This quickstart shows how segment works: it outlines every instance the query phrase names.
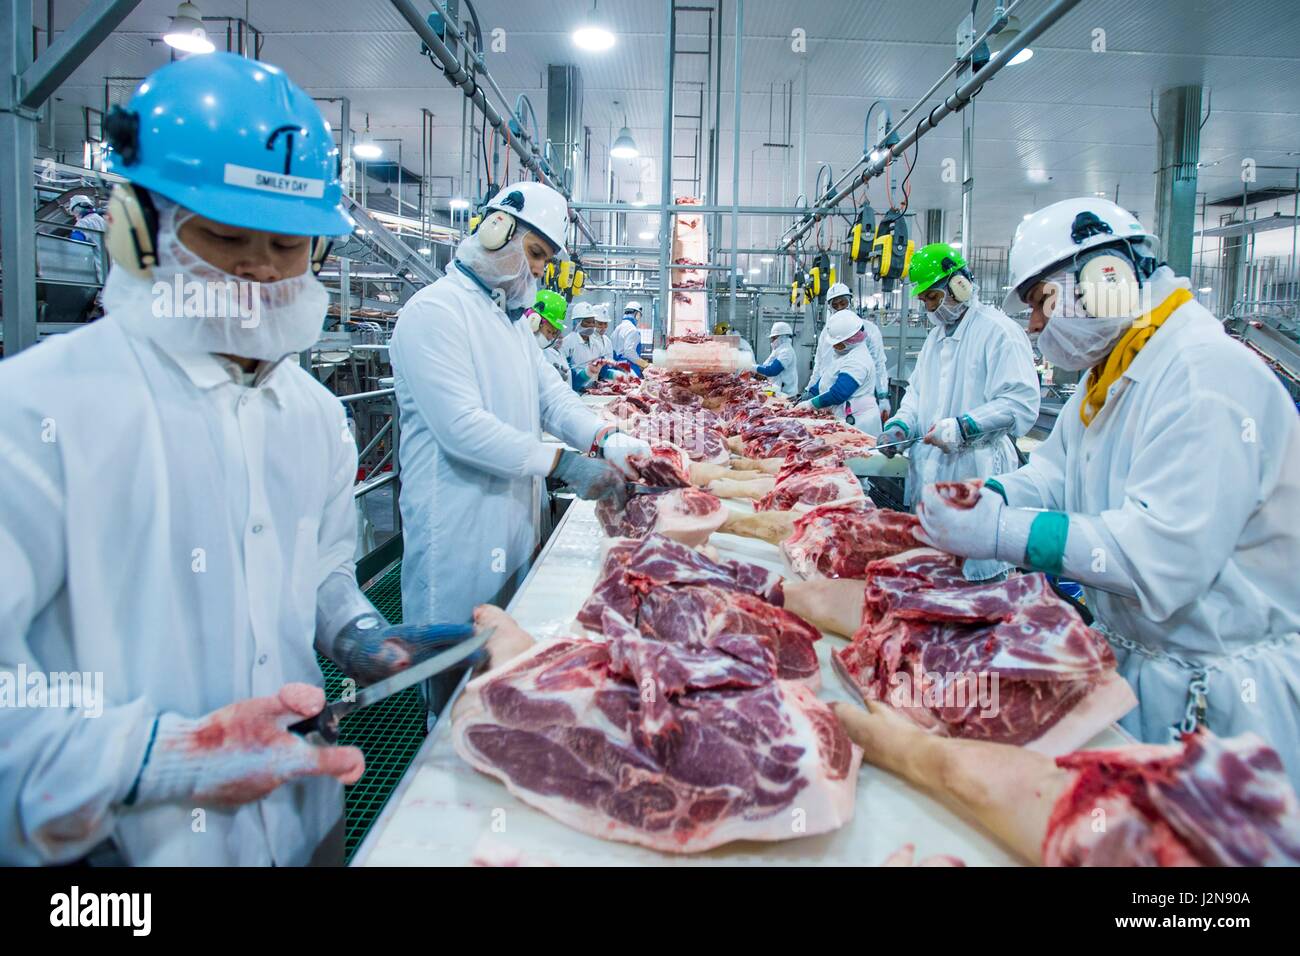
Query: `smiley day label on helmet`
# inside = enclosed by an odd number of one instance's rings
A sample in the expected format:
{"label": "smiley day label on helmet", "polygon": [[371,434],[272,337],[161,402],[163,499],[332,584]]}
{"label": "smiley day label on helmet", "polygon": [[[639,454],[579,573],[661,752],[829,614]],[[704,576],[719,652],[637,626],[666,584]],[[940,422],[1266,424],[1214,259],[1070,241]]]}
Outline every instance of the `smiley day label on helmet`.
{"label": "smiley day label on helmet", "polygon": [[325,180],[269,172],[264,170],[227,163],[224,168],[224,183],[231,185],[288,195],[312,198],[319,198],[324,195]]}

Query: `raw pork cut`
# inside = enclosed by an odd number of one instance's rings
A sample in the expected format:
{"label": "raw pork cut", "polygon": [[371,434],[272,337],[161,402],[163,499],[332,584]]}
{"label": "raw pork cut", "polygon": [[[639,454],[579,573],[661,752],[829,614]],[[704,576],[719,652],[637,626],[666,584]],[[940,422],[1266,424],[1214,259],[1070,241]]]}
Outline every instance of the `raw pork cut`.
{"label": "raw pork cut", "polygon": [[923,546],[913,533],[920,523],[914,515],[891,510],[832,504],[817,507],[795,518],[793,534],[780,545],[795,574],[805,578],[818,574],[828,577],[862,578],[870,562]]}
{"label": "raw pork cut", "polygon": [[608,499],[603,499],[596,504],[595,512],[607,535],[613,537],[642,538],[649,534],[656,533],[692,547],[704,544],[712,533],[720,528],[727,518],[727,511],[717,496],[693,487],[680,487],[666,492],[633,495],[621,511]]}
{"label": "raw pork cut", "polygon": [[714,424],[715,420],[708,411],[657,411],[648,415],[637,415],[619,421],[620,427],[625,431],[651,444],[670,443],[683,449],[692,460],[725,465],[730,459],[724,435]]}
{"label": "raw pork cut", "polygon": [[861,752],[848,739],[832,711],[802,684],[780,680],[718,652],[632,638],[598,641],[566,638],[543,644],[469,683],[451,727],[455,749],[471,766],[502,781],[513,795],[569,826],[596,837],[634,843],[670,853],[697,853],[735,840],[777,840],[832,831],[851,819]]}
{"label": "raw pork cut", "polygon": [[797,507],[809,507],[837,502],[842,503],[856,503],[860,506],[865,506],[866,498],[861,482],[849,469],[842,467],[821,468],[811,467],[794,474],[788,475],[783,482],[779,477],[772,491],[755,503],[755,510],[791,510]]}
{"label": "raw pork cut", "polygon": [[849,646],[832,652],[837,672],[864,698],[888,702],[925,729],[937,734],[1032,746],[1045,752],[1062,753],[1083,744],[1105,725],[1126,713],[1136,703],[1130,688],[1117,674],[1114,654],[1101,635],[1085,626],[1068,604],[1054,593],[1043,574],[1022,575],[1000,582],[969,583],[962,579],[956,558],[924,547],[867,565],[862,625]]}
{"label": "raw pork cut", "polygon": [[[1239,866],[1300,865],[1300,805],[1277,753],[1251,732],[1224,740],[1202,730],[1170,745],[1139,745],[1108,751],[1081,751],[1056,758],[1058,766],[1077,772],[1074,781],[1054,805],[1042,851],[1045,865],[1134,866]],[[1106,827],[1099,832],[1095,825],[1098,808],[1105,811]]]}
{"label": "raw pork cut", "polygon": [[593,633],[618,636],[621,623],[662,641],[692,647],[709,647],[754,662],[750,647],[756,639],[768,650],[777,678],[802,681],[815,688],[821,683],[814,644],[821,634],[807,622],[782,608],[781,576],[755,565],[737,561],[715,562],[703,554],[654,533],[640,541],[618,541],[608,551],[598,584],[576,617],[579,623]]}

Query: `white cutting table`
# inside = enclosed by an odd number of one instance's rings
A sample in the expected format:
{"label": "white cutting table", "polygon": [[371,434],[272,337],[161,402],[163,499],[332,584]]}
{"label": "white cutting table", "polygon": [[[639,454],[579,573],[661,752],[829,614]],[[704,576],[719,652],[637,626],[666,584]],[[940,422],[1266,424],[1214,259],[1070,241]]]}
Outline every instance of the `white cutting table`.
{"label": "white cutting table", "polygon": [[[405,775],[352,861],[357,866],[501,864],[505,865],[690,866],[709,865],[876,865],[906,841],[916,844],[918,859],[933,854],[953,854],[971,865],[1013,865],[1018,862],[981,831],[893,775],[867,765],[861,769],[854,819],[836,832],[774,843],[738,842],[700,854],[680,856],[598,839],[573,830],[514,798],[501,783],[468,767],[454,752],[449,735],[449,704],[411,763]],[[507,609],[522,627],[540,640],[563,636],[597,581],[605,539],[590,502],[574,501]],[[789,574],[775,545],[719,532],[709,540],[723,556],[742,559]],[[829,665],[830,650],[847,642],[829,635],[817,643],[823,678],[822,699],[854,701]],[[1128,740],[1113,726],[1088,744],[1092,747],[1114,747]],[[736,510],[751,510],[750,503],[726,502]]]}

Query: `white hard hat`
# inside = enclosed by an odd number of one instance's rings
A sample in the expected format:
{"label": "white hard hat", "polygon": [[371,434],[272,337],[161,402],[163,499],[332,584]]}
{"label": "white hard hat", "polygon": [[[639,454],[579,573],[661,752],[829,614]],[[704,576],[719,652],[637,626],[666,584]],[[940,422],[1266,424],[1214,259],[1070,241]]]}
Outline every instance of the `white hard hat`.
{"label": "white hard hat", "polygon": [[848,286],[845,283],[837,282],[830,287],[827,293],[827,297],[828,301],[832,301],[837,298],[842,297],[851,297],[852,295]]}
{"label": "white hard hat", "polygon": [[825,329],[830,344],[835,345],[843,342],[860,332],[864,327],[862,318],[852,310],[845,309],[838,311],[831,315],[826,324]]}
{"label": "white hard hat", "polygon": [[573,319],[575,324],[586,318],[599,318],[596,314],[595,308],[589,303],[585,302],[579,302],[573,304],[570,314]]}
{"label": "white hard hat", "polygon": [[624,312],[633,311],[640,312],[642,311],[642,307],[639,301],[634,300],[627,302],[624,308]]}
{"label": "white hard hat", "polygon": [[779,321],[772,324],[770,333],[770,337],[774,338],[778,336],[793,336],[793,330],[789,323],[783,321]]}
{"label": "white hard hat", "polygon": [[594,306],[596,322],[607,324],[610,320],[608,303],[601,303]]}
{"label": "white hard hat", "polygon": [[565,235],[569,221],[569,210],[567,200],[553,188],[538,182],[520,182],[502,188],[486,205],[485,209],[504,211],[526,226],[546,239],[556,248],[558,257],[567,261],[569,256],[565,247]]}
{"label": "white hard hat", "polygon": [[79,194],[72,197],[68,205],[68,210],[73,210],[84,206],[93,209],[95,205],[90,198],[83,194]]}
{"label": "white hard hat", "polygon": [[1156,238],[1130,212],[1111,201],[1100,198],[1077,198],[1057,202],[1038,210],[1018,225],[1009,256],[1009,292],[1003,302],[1003,311],[1014,312],[1030,307],[1019,295],[1019,289],[1031,280],[1040,277],[1054,266],[1072,259],[1082,251],[1126,239],[1152,241]]}

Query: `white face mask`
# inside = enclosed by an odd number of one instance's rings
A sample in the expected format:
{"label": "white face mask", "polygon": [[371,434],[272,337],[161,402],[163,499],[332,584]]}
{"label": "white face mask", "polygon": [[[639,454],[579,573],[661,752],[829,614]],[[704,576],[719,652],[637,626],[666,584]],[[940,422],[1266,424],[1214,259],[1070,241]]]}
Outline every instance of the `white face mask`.
{"label": "white face mask", "polygon": [[546,349],[551,345],[551,340],[546,337],[542,332],[538,331],[534,333],[534,336],[539,348]]}
{"label": "white face mask", "polygon": [[537,300],[538,280],[533,276],[523,244],[526,233],[517,234],[499,250],[485,250],[476,232],[462,240],[456,251],[456,257],[466,266],[490,289],[499,290],[504,299],[503,308],[507,310],[530,306]]}
{"label": "white face mask", "polygon": [[1132,325],[1132,317],[1098,318],[1088,316],[1079,297],[1073,270],[1064,270],[1046,278],[1048,300],[1044,302],[1049,321],[1038,336],[1037,346],[1044,359],[1059,368],[1076,372],[1091,368],[1107,356],[1120,336]]}
{"label": "white face mask", "polygon": [[328,304],[328,293],[310,269],[295,277],[265,284],[239,278],[208,263],[181,242],[178,229],[195,214],[155,194],[159,215],[158,250],[160,264],[152,269],[152,278],[141,279],[121,267],[111,270],[102,295],[106,313],[133,334],[148,339],[170,352],[223,354],[270,362],[310,348],[320,336]]}
{"label": "white face mask", "polygon": [[945,298],[935,310],[928,312],[928,318],[933,326],[949,329],[961,319],[967,308],[967,304],[955,302],[950,295],[945,294]]}

